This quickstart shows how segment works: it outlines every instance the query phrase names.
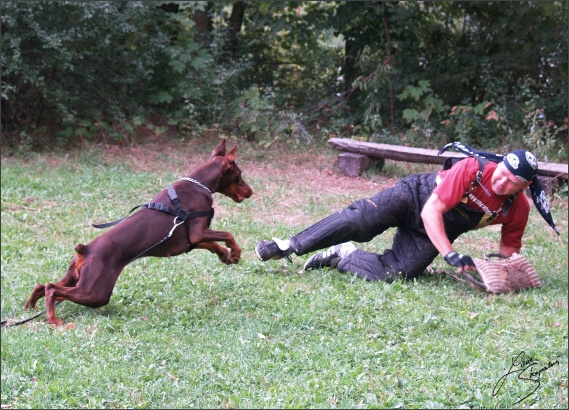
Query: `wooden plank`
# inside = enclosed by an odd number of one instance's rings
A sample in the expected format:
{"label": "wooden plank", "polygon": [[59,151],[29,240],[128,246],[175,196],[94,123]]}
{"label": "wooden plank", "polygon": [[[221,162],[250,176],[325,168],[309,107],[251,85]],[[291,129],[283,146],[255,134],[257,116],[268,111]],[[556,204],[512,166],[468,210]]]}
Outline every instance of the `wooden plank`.
{"label": "wooden plank", "polygon": [[[396,145],[375,143],[348,139],[344,138],[330,138],[327,143],[337,150],[397,161],[425,163],[430,164],[442,164],[447,157],[464,157],[464,154],[454,151],[447,151],[438,156],[438,150],[434,150],[421,148],[416,148]],[[538,161],[538,175],[557,177],[568,180],[568,165],[559,163],[547,163]]]}
{"label": "wooden plank", "polygon": [[383,158],[397,161],[425,163],[432,164],[442,164],[447,157],[466,157],[463,153],[449,151],[437,156],[438,150],[427,149],[376,143],[340,138],[330,138],[327,143],[337,150],[355,153],[379,158]]}
{"label": "wooden plank", "polygon": [[547,163],[538,161],[538,175],[541,175],[561,178],[568,181],[568,164],[556,163]]}

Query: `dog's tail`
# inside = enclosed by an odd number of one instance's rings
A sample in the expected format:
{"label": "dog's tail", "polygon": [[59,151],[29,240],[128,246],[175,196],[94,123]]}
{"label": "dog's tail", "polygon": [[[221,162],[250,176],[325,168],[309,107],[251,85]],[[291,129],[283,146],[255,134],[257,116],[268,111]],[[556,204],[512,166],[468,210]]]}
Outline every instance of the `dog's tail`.
{"label": "dog's tail", "polygon": [[83,256],[86,256],[88,252],[88,248],[87,246],[82,244],[78,244],[77,246],[76,244],[75,250],[77,253]]}

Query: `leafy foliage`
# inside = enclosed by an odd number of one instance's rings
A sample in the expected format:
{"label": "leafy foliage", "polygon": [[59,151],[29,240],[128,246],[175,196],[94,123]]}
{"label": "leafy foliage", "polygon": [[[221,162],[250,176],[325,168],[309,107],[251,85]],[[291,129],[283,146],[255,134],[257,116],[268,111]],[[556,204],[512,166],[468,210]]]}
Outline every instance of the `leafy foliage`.
{"label": "leafy foliage", "polygon": [[[358,136],[371,140],[398,140],[402,133],[410,144],[428,145],[459,138],[475,146],[525,145],[548,158],[566,159],[567,125],[568,32],[562,28],[567,20],[568,2],[365,2],[361,1],[303,2],[14,2],[2,3],[2,144],[17,152],[86,140],[131,143],[140,137],[140,128],[154,125],[191,135],[210,128],[226,132],[241,130],[243,137],[267,144],[275,140],[274,130],[288,127],[273,122],[294,118],[311,137]],[[540,136],[533,132],[527,116],[539,110],[547,120]],[[476,113],[476,106],[492,104],[485,114]],[[258,97],[249,95],[254,90],[264,90]],[[469,107],[473,109],[453,111],[453,107]],[[246,100],[247,114],[240,108]]]}
{"label": "leafy foliage", "polygon": [[2,92],[3,105],[2,120],[8,129],[24,126],[29,133],[33,128],[48,127],[56,131],[57,138],[63,145],[78,137],[87,137],[100,133],[110,133],[112,138],[121,139],[126,121],[135,116],[146,113],[144,105],[153,86],[154,72],[166,55],[167,39],[159,28],[160,16],[155,9],[138,2],[5,2],[3,6],[2,25],[2,67],[3,71]]}

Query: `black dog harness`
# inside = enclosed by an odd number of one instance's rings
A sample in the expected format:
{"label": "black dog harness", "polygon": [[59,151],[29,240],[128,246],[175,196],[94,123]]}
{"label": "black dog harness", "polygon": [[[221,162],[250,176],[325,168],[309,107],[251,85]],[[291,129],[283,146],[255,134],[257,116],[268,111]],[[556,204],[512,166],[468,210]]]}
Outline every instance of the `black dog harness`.
{"label": "black dog harness", "polygon": [[[186,252],[193,250],[197,244],[192,244],[189,240],[189,225],[188,220],[194,218],[207,216],[213,219],[214,213],[213,207],[205,211],[187,212],[182,208],[181,203],[172,184],[167,189],[168,195],[175,209],[165,204],[152,202],[136,206],[130,210],[127,215],[117,220],[111,222],[100,224],[92,224],[93,228],[102,229],[116,225],[126,219],[135,210],[139,208],[144,209],[144,208],[151,209],[167,213],[174,216],[174,225],[168,234],[163,239],[142,252],[132,259],[129,263],[138,258],[142,255],[170,238],[175,230],[179,225],[184,224],[186,231],[186,236],[188,239],[188,248]],[[185,180],[194,183],[199,186],[208,191],[209,195],[213,195],[212,191],[200,182],[188,177],[184,177],[178,181]]]}

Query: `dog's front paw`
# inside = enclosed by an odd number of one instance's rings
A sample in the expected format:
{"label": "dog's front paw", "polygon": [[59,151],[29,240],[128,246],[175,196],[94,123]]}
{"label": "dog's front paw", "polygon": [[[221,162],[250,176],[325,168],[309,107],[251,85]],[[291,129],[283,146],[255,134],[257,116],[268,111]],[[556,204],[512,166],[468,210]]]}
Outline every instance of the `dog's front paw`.
{"label": "dog's front paw", "polygon": [[241,254],[241,250],[239,249],[237,250],[232,250],[231,253],[231,263],[236,264],[240,261]]}
{"label": "dog's front paw", "polygon": [[217,254],[221,262],[227,265],[235,263],[233,260],[232,255],[227,251]]}

